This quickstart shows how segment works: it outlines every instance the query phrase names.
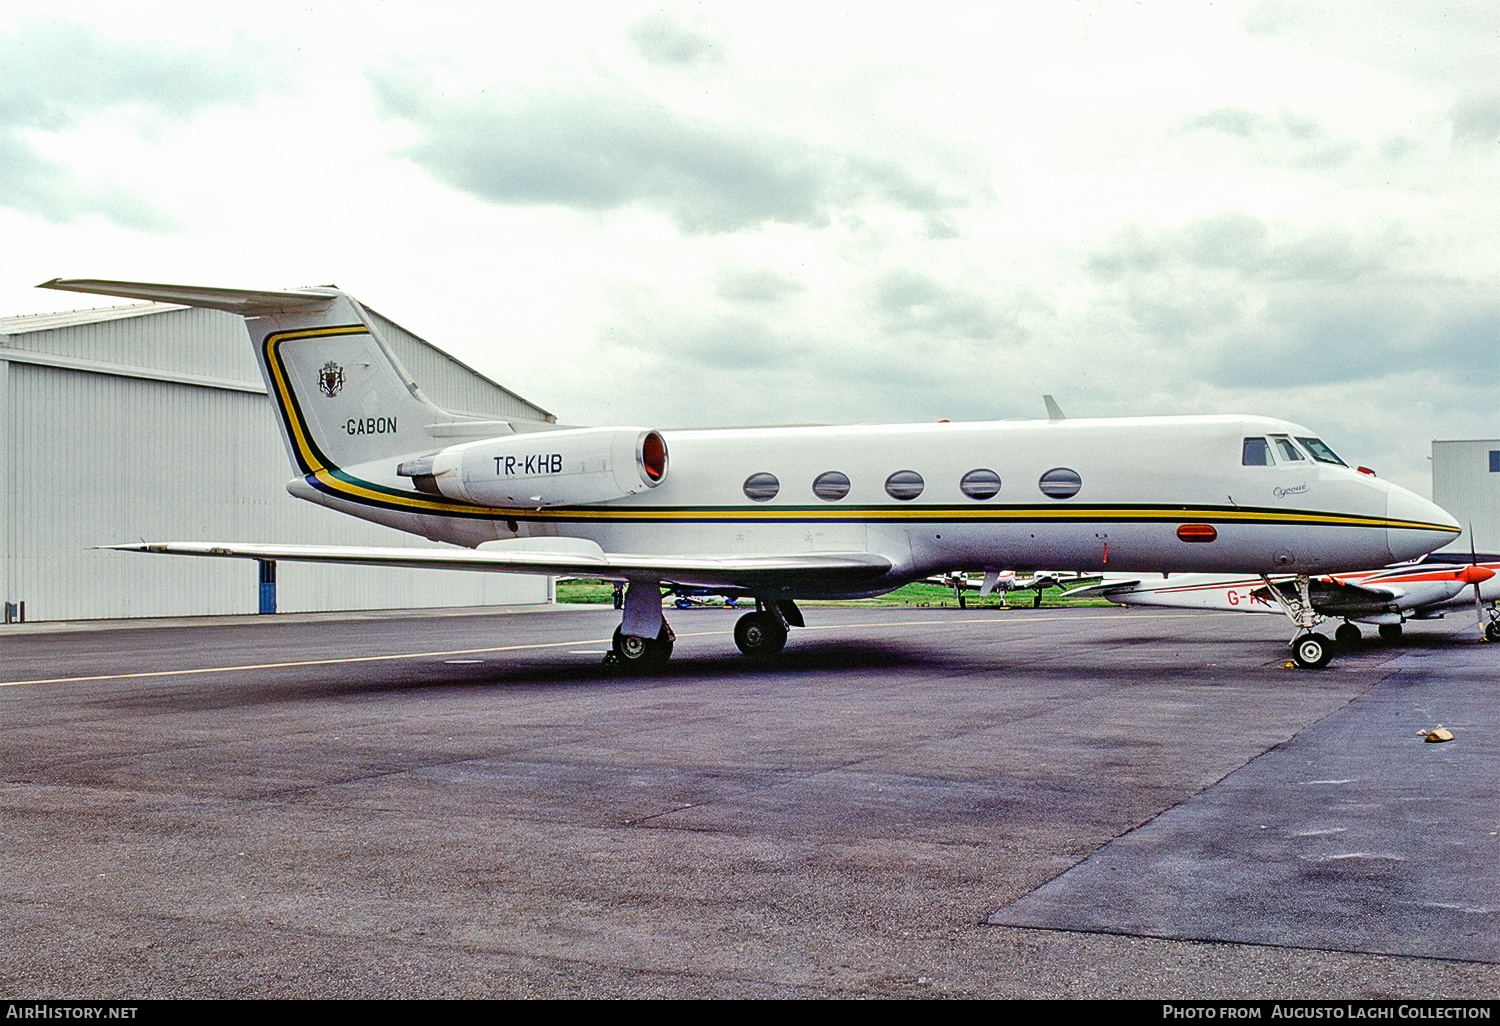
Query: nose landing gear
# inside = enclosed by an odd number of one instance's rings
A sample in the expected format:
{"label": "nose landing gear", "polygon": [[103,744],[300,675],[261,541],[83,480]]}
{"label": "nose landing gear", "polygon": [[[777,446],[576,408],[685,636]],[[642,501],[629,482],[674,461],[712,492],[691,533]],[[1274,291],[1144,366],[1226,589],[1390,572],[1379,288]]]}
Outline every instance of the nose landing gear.
{"label": "nose landing gear", "polygon": [[1326,636],[1313,632],[1307,632],[1296,638],[1293,643],[1293,658],[1298,665],[1304,668],[1314,669],[1326,666],[1333,656],[1333,646]]}
{"label": "nose landing gear", "polygon": [[[1334,647],[1329,638],[1312,630],[1323,618],[1315,610],[1311,597],[1309,576],[1305,574],[1298,574],[1295,579],[1295,590],[1290,594],[1272,584],[1267,575],[1261,574],[1267,590],[1282,611],[1300,632],[1292,641],[1293,659],[1298,666],[1308,669],[1324,668],[1332,658]],[[1342,641],[1347,635],[1341,627],[1339,633]],[[1359,629],[1353,628],[1357,639]]]}

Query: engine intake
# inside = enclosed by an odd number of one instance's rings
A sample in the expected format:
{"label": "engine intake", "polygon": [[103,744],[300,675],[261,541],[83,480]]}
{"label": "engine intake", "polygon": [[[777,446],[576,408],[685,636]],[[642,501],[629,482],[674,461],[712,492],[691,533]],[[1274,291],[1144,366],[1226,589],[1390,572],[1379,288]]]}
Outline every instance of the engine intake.
{"label": "engine intake", "polygon": [[668,476],[669,458],[665,440],[658,431],[633,427],[570,429],[515,434],[450,446],[432,455],[404,462],[395,471],[400,476],[411,478],[416,489],[481,505],[502,508],[526,508],[607,502],[656,487]]}

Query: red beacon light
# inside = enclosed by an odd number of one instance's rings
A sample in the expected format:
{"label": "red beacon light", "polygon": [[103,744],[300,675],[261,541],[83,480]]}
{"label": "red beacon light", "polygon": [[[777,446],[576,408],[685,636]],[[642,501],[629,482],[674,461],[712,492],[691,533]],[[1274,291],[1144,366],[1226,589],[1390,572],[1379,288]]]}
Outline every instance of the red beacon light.
{"label": "red beacon light", "polygon": [[1373,470],[1367,467],[1361,466],[1357,467],[1358,473],[1374,477],[1378,476]]}

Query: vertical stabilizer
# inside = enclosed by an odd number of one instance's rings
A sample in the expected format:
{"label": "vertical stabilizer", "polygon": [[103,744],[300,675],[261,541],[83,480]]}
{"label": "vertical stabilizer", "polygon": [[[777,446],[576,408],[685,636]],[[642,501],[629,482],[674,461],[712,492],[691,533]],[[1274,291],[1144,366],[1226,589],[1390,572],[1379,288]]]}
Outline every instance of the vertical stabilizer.
{"label": "vertical stabilizer", "polygon": [[333,287],[280,292],[268,292],[80,279],[54,279],[41,287],[225,310],[244,317],[290,458],[300,475],[309,477],[374,462],[394,468],[393,458],[430,451],[435,445],[430,425],[456,419],[427,400],[379,335],[356,299]]}

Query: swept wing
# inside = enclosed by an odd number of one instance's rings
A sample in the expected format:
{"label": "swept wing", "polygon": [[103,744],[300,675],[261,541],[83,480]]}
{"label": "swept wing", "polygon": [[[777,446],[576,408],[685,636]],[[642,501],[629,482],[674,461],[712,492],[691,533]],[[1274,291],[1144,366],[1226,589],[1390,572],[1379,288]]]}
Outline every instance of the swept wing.
{"label": "swept wing", "polygon": [[794,593],[847,592],[874,586],[892,567],[883,557],[862,553],[799,554],[792,555],[670,556],[606,553],[596,544],[583,539],[550,538],[488,544],[472,550],[195,542],[148,542],[101,546],[113,550],[167,554],[434,569],[453,569],[664,582],[678,586],[784,590]]}

